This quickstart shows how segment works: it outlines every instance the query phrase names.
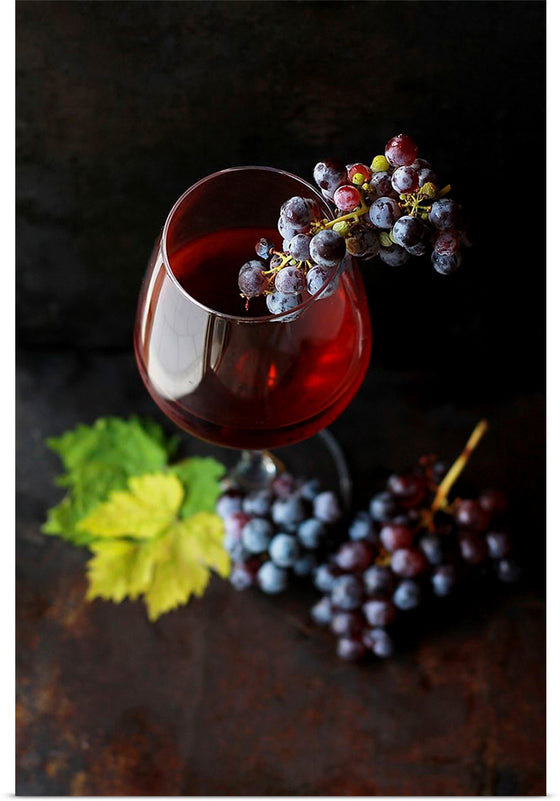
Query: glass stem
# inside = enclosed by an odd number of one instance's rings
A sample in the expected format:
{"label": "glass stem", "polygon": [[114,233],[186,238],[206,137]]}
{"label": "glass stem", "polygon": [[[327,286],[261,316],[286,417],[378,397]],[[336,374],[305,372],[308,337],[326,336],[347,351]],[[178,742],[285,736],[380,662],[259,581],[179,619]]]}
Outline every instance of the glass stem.
{"label": "glass stem", "polygon": [[275,477],[285,470],[284,465],[268,451],[248,450],[242,452],[241,457],[232,471],[231,476],[236,484],[244,489],[251,490],[263,489],[269,486]]}

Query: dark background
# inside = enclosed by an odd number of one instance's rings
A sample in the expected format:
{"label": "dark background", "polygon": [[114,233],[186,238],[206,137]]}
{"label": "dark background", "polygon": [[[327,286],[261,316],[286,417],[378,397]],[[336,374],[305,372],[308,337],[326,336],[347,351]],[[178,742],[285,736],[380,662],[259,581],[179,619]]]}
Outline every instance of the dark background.
{"label": "dark background", "polygon": [[[17,4],[17,207],[19,747],[18,792],[25,794],[540,794],[544,792],[544,703],[543,654],[545,258],[544,212],[545,4],[532,2],[21,2]],[[137,295],[151,246],[173,202],[192,182],[220,168],[246,164],[273,165],[311,179],[313,164],[326,156],[368,161],[401,130],[411,135],[472,216],[473,247],[459,272],[445,279],[419,258],[394,271],[377,260],[364,268],[373,326],[372,365],[357,399],[333,426],[354,470],[358,502],[364,503],[389,469],[397,469],[425,450],[438,450],[451,459],[480,415],[487,416],[492,428],[466,482],[500,485],[511,492],[526,571],[523,590],[495,600],[475,598],[456,610],[458,616],[388,665],[353,669],[335,662],[330,641],[303,634],[289,622],[305,615],[305,605],[233,594],[216,581],[204,600],[149,627],[138,605],[84,604],[83,552],[39,534],[46,508],[60,498],[52,483],[58,463],[43,447],[44,437],[104,414],[148,413],[161,420],[137,377],[131,353],[131,332]],[[310,762],[301,754],[312,741]]]}

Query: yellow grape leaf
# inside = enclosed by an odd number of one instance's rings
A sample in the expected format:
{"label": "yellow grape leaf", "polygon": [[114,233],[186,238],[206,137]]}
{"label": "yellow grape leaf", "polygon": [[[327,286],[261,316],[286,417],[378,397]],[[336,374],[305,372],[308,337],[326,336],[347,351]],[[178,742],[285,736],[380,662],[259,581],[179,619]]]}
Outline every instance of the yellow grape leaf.
{"label": "yellow grape leaf", "polygon": [[130,570],[135,557],[135,553],[138,546],[123,540],[110,541],[97,543],[91,546],[94,556],[87,564],[87,574],[89,582],[89,587],[86,597],[88,601],[98,597],[120,603],[130,592]]}
{"label": "yellow grape leaf", "polygon": [[177,539],[177,556],[185,562],[194,560],[206,564],[211,567],[222,577],[228,577],[230,570],[230,560],[227,552],[223,546],[223,522],[217,514],[205,512],[201,512],[192,516],[181,523],[182,533]]}
{"label": "yellow grape leaf", "polygon": [[127,597],[133,600],[143,595],[150,620],[154,621],[162,614],[188,602],[192,595],[201,596],[207,587],[211,568],[225,578],[230,572],[230,558],[222,545],[223,523],[217,514],[202,512],[185,519],[173,519],[164,531],[154,538],[131,540],[106,538],[95,541],[89,546],[94,554],[87,567],[89,585],[87,600],[99,597],[119,603]]}
{"label": "yellow grape leaf", "polygon": [[144,594],[149,620],[155,620],[162,614],[188,602],[192,595],[201,596],[209,583],[211,567],[224,577],[228,575],[230,567],[229,557],[222,544],[223,524],[218,515],[202,512],[175,523],[166,535],[169,545],[168,558],[158,564],[155,569],[152,584]]}
{"label": "yellow grape leaf", "polygon": [[108,501],[99,505],[78,524],[78,529],[99,537],[130,537],[141,540],[153,538],[165,531],[176,517],[182,502],[184,493],[180,480],[172,473],[156,473],[130,478],[128,482],[128,490],[118,490],[111,493]]}

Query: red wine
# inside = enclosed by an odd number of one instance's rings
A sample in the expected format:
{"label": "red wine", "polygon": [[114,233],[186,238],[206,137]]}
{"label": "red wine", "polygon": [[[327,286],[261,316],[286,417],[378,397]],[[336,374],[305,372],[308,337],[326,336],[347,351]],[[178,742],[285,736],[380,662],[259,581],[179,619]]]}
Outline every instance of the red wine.
{"label": "red wine", "polygon": [[245,317],[270,316],[263,296],[251,299],[247,309],[245,300],[240,294],[237,282],[239,269],[244,262],[258,258],[254,249],[255,244],[262,235],[281,248],[281,238],[277,231],[247,228],[221,230],[217,233],[198,238],[169,257],[171,267],[174,274],[191,297],[211,310],[224,314]]}
{"label": "red wine", "polygon": [[[309,437],[332,422],[349,403],[363,380],[370,356],[370,330],[367,302],[358,270],[352,265],[343,272],[333,296],[309,302],[299,317],[291,322],[253,320],[257,316],[269,314],[262,299],[253,299],[247,312],[237,287],[238,267],[255,256],[254,244],[261,235],[278,242],[278,232],[247,228],[220,231],[194,240],[168,255],[174,279],[170,276],[159,252],[155,254],[152,268],[147,275],[141,297],[135,335],[136,355],[142,376],[155,401],[178,426],[200,438],[224,446],[259,449],[289,444]],[[219,315],[236,315],[234,320]]]}

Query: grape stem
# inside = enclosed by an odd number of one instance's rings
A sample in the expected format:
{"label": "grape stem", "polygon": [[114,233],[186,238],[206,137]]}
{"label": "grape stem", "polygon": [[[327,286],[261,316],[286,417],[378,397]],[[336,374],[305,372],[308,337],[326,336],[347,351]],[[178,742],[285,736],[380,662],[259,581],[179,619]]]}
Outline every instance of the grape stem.
{"label": "grape stem", "polygon": [[362,216],[370,210],[362,198],[360,207],[356,208],[355,210],[330,221],[322,220],[319,222],[322,229],[332,228],[336,224],[348,220],[357,221],[360,216]]}
{"label": "grape stem", "polygon": [[483,418],[477,425],[471,434],[463,450],[451,467],[437,488],[436,493],[431,508],[432,515],[447,504],[448,500],[448,495],[453,485],[465,467],[472,453],[488,429],[488,422]]}

